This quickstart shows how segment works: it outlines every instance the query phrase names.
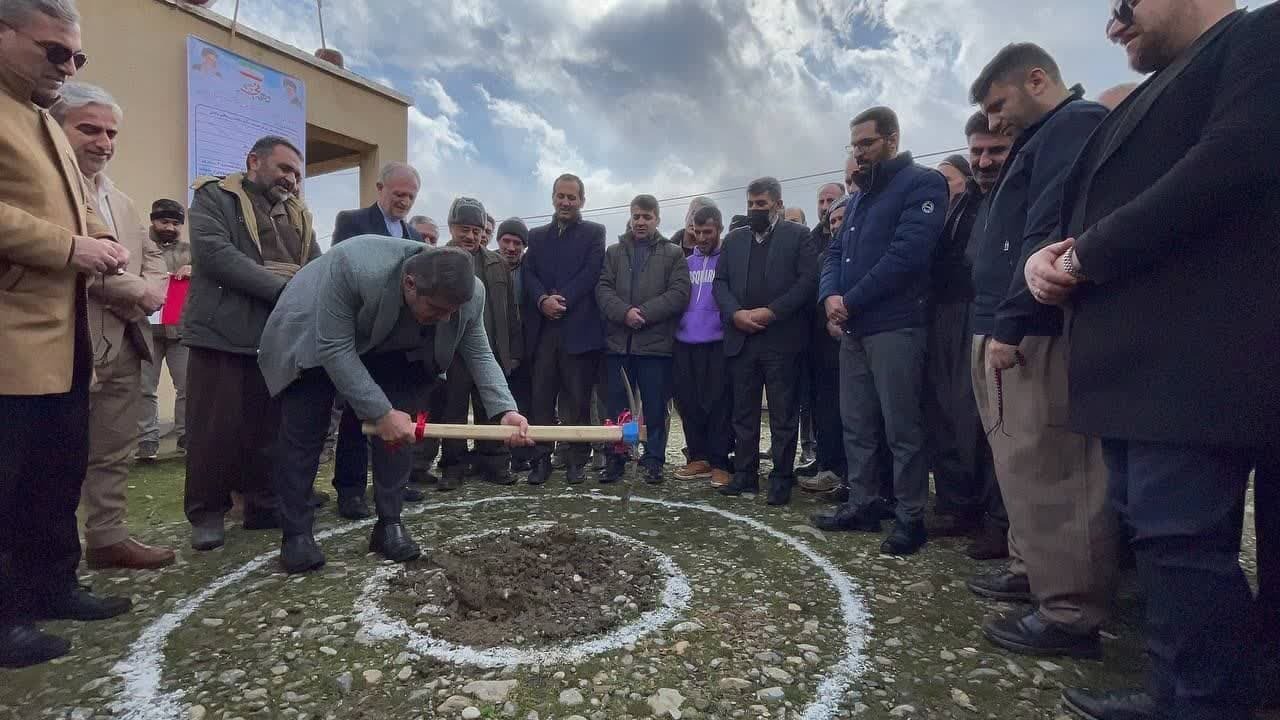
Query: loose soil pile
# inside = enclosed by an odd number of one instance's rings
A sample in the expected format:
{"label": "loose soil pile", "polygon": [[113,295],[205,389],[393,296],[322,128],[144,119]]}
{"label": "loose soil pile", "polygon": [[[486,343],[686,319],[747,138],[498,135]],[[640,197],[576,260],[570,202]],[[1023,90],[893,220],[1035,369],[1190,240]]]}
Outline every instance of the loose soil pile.
{"label": "loose soil pile", "polygon": [[536,646],[600,634],[627,623],[656,606],[665,579],[655,558],[643,549],[606,535],[557,526],[512,530],[444,545],[430,557],[409,564],[390,580],[386,601],[389,610],[430,635],[472,647]]}

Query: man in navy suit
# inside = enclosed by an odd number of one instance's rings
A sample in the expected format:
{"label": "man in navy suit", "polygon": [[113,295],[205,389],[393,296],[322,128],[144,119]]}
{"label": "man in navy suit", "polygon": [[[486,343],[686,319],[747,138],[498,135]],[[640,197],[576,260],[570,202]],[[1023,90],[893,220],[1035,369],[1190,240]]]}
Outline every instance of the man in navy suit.
{"label": "man in navy suit", "polygon": [[[349,238],[362,235],[380,235],[423,242],[423,236],[406,221],[420,187],[420,176],[414,168],[404,163],[392,162],[384,166],[377,181],[378,200],[368,208],[340,211],[336,216],[332,241],[335,245]],[[349,519],[363,519],[371,516],[365,497],[367,482],[368,442],[361,431],[359,419],[344,406],[339,427],[335,456],[333,485],[338,497],[339,515]],[[415,447],[415,478],[422,477],[419,467],[429,467],[434,457],[434,446],[428,448],[429,443],[422,443]],[[415,502],[423,500],[422,492],[411,487],[405,487],[405,500]]]}

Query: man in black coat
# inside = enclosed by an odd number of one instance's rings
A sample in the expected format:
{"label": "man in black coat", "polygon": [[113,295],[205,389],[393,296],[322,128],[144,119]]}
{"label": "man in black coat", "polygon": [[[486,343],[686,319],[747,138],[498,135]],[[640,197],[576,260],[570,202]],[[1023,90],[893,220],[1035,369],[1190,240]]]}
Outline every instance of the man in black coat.
{"label": "man in black coat", "polygon": [[714,294],[726,327],[723,341],[733,388],[733,424],[736,438],[734,479],[719,493],[730,496],[759,492],[758,476],[761,394],[767,393],[772,444],[772,466],[768,499],[770,505],[788,504],[794,480],[794,465],[798,428],[800,355],[807,349],[810,332],[808,311],[814,300],[817,280],[817,263],[809,232],[804,226],[784,220],[781,186],[777,180],[768,176],[751,182],[747,190],[748,208],[747,225],[732,231],[726,238],[714,281]]}
{"label": "man in black coat", "polygon": [[[377,184],[378,200],[370,207],[339,212],[335,220],[332,245],[359,235],[377,235],[402,238],[423,242],[423,237],[407,220],[420,188],[420,177],[415,169],[405,163],[391,162],[382,168]],[[341,401],[335,406],[342,408],[335,451],[334,477],[332,483],[336,492],[339,515],[349,519],[360,519],[372,516],[366,501],[368,454],[368,441],[361,431],[359,419]],[[421,482],[434,459],[439,443],[423,442],[414,447],[415,462],[414,479]],[[422,492],[407,486],[404,491],[405,500],[414,502],[423,500]]]}
{"label": "man in black coat", "polygon": [[[523,266],[524,297],[522,318],[525,332],[525,348],[532,352],[533,416],[535,425],[555,424],[558,404],[562,423],[581,426],[590,422],[592,389],[598,377],[604,343],[604,325],[596,300],[596,287],[601,275],[605,251],[605,226],[581,219],[581,209],[585,201],[585,187],[579,177],[568,174],[560,176],[553,185],[554,221],[531,231]],[[566,480],[570,484],[583,483],[590,445],[577,444],[567,450]],[[545,484],[551,473],[551,446],[543,443],[537,447],[534,464],[528,480],[531,485]]]}
{"label": "man in black coat", "polygon": [[[1065,185],[1059,242],[1049,243],[1027,261],[1024,278],[1037,300],[1071,307],[1070,424],[1075,430],[1102,438],[1113,500],[1130,529],[1145,605],[1151,698],[1155,717],[1232,720],[1252,717],[1250,638],[1245,627],[1252,595],[1238,559],[1248,476],[1253,463],[1280,439],[1280,253],[1277,230],[1280,225],[1280,109],[1280,5],[1239,12],[1231,0],[1187,0],[1181,3],[1119,3],[1108,27],[1109,38],[1124,46],[1133,69],[1154,74],[1108,117],[1083,150]],[[1100,695],[1068,690],[1065,701],[1088,715],[1109,717],[1140,702],[1134,696]]]}

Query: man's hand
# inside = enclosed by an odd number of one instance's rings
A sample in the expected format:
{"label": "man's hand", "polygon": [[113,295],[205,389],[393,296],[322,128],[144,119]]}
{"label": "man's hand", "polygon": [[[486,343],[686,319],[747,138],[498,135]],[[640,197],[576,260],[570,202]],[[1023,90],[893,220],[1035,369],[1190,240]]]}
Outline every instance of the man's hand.
{"label": "man's hand", "polygon": [[829,322],[833,322],[840,324],[847,322],[849,318],[849,314],[846,306],[843,297],[838,295],[832,295],[824,301],[826,316]]}
{"label": "man's hand", "polygon": [[645,326],[646,321],[640,309],[636,307],[632,307],[627,311],[624,322],[630,328],[634,330],[639,330]]}
{"label": "man's hand", "polygon": [[191,265],[184,265],[177,270],[173,275],[174,279],[182,280],[190,278],[192,270]]}
{"label": "man's hand", "polygon": [[518,431],[512,433],[506,441],[507,446],[512,447],[529,447],[535,444],[533,440],[528,436],[529,427],[527,419],[518,412],[511,411],[504,414],[500,422],[501,425],[514,428]]}
{"label": "man's hand", "polygon": [[375,428],[377,436],[385,443],[390,445],[412,444],[416,438],[416,424],[408,414],[397,410],[392,410],[377,420]]}
{"label": "man's hand", "polygon": [[755,334],[764,330],[765,328],[754,320],[749,310],[739,310],[733,314],[732,318],[734,325],[738,330],[747,334]]}
{"label": "man's hand", "polygon": [[826,324],[826,329],[831,338],[839,340],[843,335],[843,331],[839,324],[829,321]]}
{"label": "man's hand", "polygon": [[110,239],[101,239],[88,236],[74,235],[73,239],[74,247],[69,264],[81,274],[115,274],[119,269],[127,266],[130,254],[126,248]]}
{"label": "man's hand", "polygon": [[763,329],[768,327],[776,318],[776,314],[771,310],[767,308],[759,308],[749,311],[749,313],[753,321]]}
{"label": "man's hand", "polygon": [[544,297],[539,305],[539,309],[547,318],[555,320],[562,318],[567,309],[567,305],[563,296],[556,294],[552,294]]}
{"label": "man's hand", "polygon": [[1067,302],[1080,280],[1061,269],[1062,257],[1074,246],[1075,238],[1069,238],[1060,242],[1046,246],[1029,257],[1025,265],[1024,274],[1029,290],[1037,301],[1046,305],[1061,305]]}
{"label": "man's hand", "polygon": [[1020,364],[1020,356],[1017,346],[1004,344],[992,338],[987,344],[986,361],[988,368],[999,371],[1006,370]]}
{"label": "man's hand", "polygon": [[137,304],[148,315],[153,313],[161,308],[164,302],[166,293],[156,288],[152,284],[147,284],[143,293]]}

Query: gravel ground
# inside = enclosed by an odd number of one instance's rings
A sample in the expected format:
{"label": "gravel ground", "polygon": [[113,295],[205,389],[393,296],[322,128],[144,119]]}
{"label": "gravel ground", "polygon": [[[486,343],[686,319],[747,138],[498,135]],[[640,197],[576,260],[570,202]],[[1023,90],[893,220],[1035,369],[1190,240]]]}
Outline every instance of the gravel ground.
{"label": "gravel ground", "polygon": [[[1007,607],[974,599],[963,583],[972,573],[995,571],[962,555],[965,539],[934,539],[917,557],[895,558],[878,554],[879,535],[822,533],[807,526],[805,517],[824,506],[799,492],[790,507],[770,509],[761,498],[721,498],[702,482],[667,481],[663,486],[631,485],[632,502],[619,502],[625,488],[589,484],[569,489],[558,471],[548,486],[499,488],[473,481],[456,493],[429,493],[427,504],[450,503],[408,515],[405,522],[428,553],[460,536],[541,522],[610,530],[669,557],[686,577],[692,596],[669,622],[628,642],[572,661],[478,667],[422,654],[400,637],[382,638],[362,621],[371,574],[398,572],[367,553],[367,530],[341,522],[328,507],[319,514],[319,529],[336,531],[321,543],[330,561],[322,573],[292,578],[278,572],[273,558],[212,595],[174,628],[162,650],[159,691],[180,694],[174,717],[213,720],[261,718],[517,718],[521,720],[620,720],[655,717],[724,720],[731,718],[1060,718],[1059,694],[1063,686],[1119,687],[1141,683],[1140,608],[1130,575],[1123,581],[1115,619],[1105,630],[1105,662],[1036,659],[1008,654],[985,643],[978,629],[982,619]],[[47,627],[73,640],[74,653],[46,666],[0,673],[0,718],[68,718],[161,717],[165,704],[140,702],[113,670],[147,628],[205,588],[279,545],[275,533],[229,530],[227,547],[204,555],[191,552],[180,516],[181,462],[139,468],[131,482],[132,523],[143,540],[182,547],[178,564],[157,573],[83,573],[96,591],[132,595],[136,609],[122,618],[95,624],[53,623]],[[846,609],[828,575],[795,540],[850,580],[864,615],[850,644]],[[831,697],[830,709],[815,703],[851,644],[862,648],[854,680]],[[740,520],[697,509],[650,503],[648,499],[705,505],[746,519]],[[678,422],[672,422],[673,461],[681,444]],[[1252,510],[1245,559],[1252,566]],[[623,594],[605,599],[625,606],[636,599]],[[618,611],[625,622],[636,614]]]}

